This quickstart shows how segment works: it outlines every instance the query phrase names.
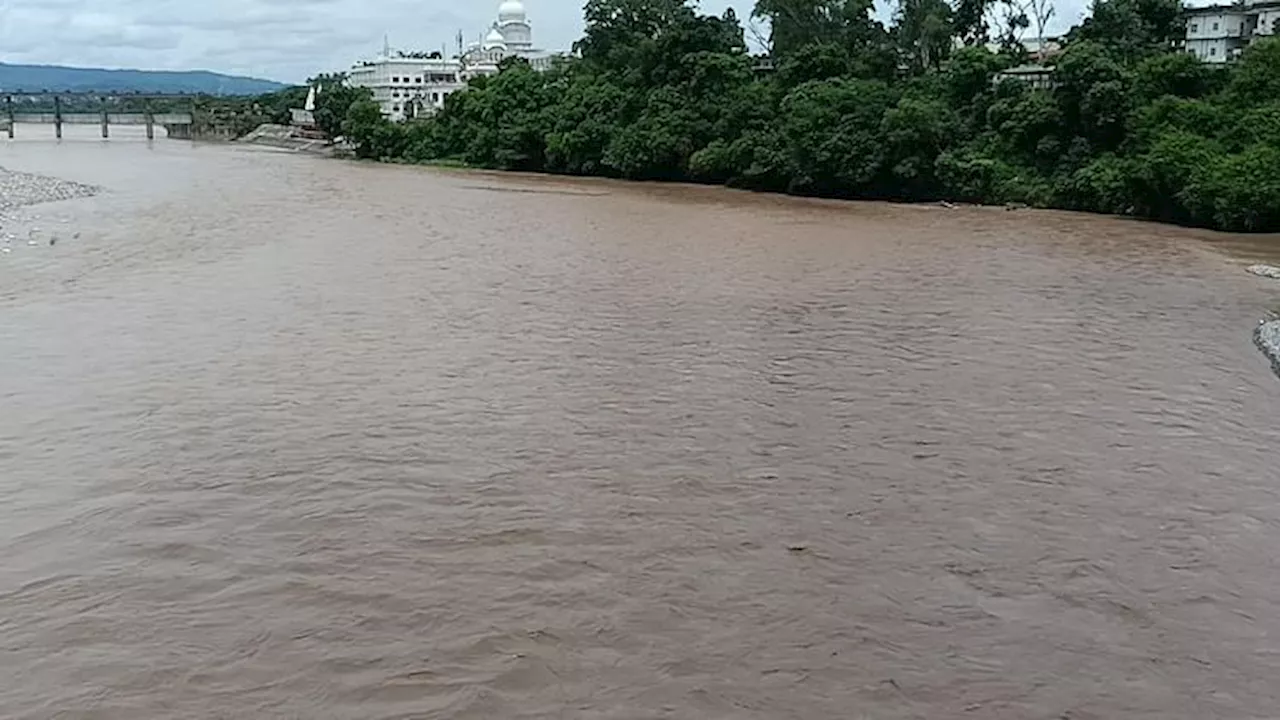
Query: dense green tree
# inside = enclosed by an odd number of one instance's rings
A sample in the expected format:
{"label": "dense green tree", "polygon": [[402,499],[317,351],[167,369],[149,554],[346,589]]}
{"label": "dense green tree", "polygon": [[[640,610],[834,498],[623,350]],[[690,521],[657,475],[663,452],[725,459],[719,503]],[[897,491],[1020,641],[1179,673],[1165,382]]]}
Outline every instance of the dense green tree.
{"label": "dense green tree", "polygon": [[986,17],[991,0],[957,0],[954,7],[953,20],[953,28],[957,38],[967,46],[978,46],[985,45],[989,40],[989,24]]}
{"label": "dense green tree", "polygon": [[849,59],[850,74],[857,77],[889,79],[896,71],[896,54],[889,34],[874,14],[874,0],[757,0],[753,15],[768,21],[771,31],[771,49],[775,60],[784,61],[808,46],[818,44],[840,47]]}
{"label": "dense green tree", "polygon": [[351,107],[358,102],[373,98],[369,89],[353,87],[346,82],[346,74],[339,74],[324,74],[308,80],[308,85],[317,89],[316,108],[314,112],[316,123],[321,130],[332,137],[336,137],[342,134],[342,126]]}
{"label": "dense green tree", "polygon": [[998,72],[1004,68],[1005,64],[1002,58],[983,47],[967,47],[959,50],[953,54],[944,67],[941,76],[946,99],[956,108],[971,115],[984,113],[989,102],[991,88]]}
{"label": "dense green tree", "polygon": [[789,169],[792,174],[789,190],[797,193],[841,196],[871,195],[886,158],[880,135],[881,119],[894,101],[891,90],[883,81],[837,79],[806,83],[788,94],[781,104],[780,129],[787,142]]}
{"label": "dense green tree", "polygon": [[554,172],[588,175],[597,174],[609,174],[603,163],[603,157],[622,123],[622,119],[630,115],[629,108],[633,97],[622,87],[597,76],[584,73],[571,73],[554,87],[559,97],[555,112],[550,113],[546,143],[547,169]]}
{"label": "dense green tree", "polygon": [[936,163],[940,154],[950,148],[958,135],[958,124],[954,114],[942,100],[913,97],[904,97],[896,106],[885,111],[880,125],[880,135],[884,143],[884,167],[887,173],[882,188],[883,194],[904,199],[926,200],[940,197],[944,192],[937,175]]}
{"label": "dense green tree", "polygon": [[395,128],[385,121],[378,104],[368,98],[354,103],[349,107],[341,125],[342,133],[355,140],[355,151],[359,157],[375,159],[389,156],[388,133]]}
{"label": "dense green tree", "polygon": [[895,15],[896,22],[893,32],[902,63],[916,73],[938,69],[950,54],[953,45],[954,27],[954,14],[950,5],[943,0],[900,0]]}
{"label": "dense green tree", "polygon": [[1071,40],[1087,40],[1101,45],[1116,56],[1130,62],[1146,56],[1169,51],[1175,42],[1185,36],[1180,0],[1094,0],[1089,17],[1070,32]]}
{"label": "dense green tree", "polygon": [[1280,37],[1264,38],[1247,48],[1240,61],[1233,69],[1228,89],[1232,101],[1240,105],[1263,103],[1280,99]]}
{"label": "dense green tree", "polygon": [[[769,22],[772,64],[762,70],[746,53],[737,17],[700,14],[691,0],[590,0],[578,56],[542,73],[515,59],[449,97],[440,113],[400,125],[384,120],[364,93],[346,90],[339,77],[320,80],[344,131],[360,157],[418,162],[458,161],[485,167],[660,180],[688,180],[820,196],[1031,204],[1148,217],[1166,221],[1248,231],[1280,231],[1280,41],[1257,42],[1237,63],[1213,69],[1176,50],[1171,41],[1182,31],[1176,5],[1167,0],[1095,0],[1094,16],[1070,33],[1066,49],[1054,62],[1050,85],[1033,85],[1000,73],[1026,57],[1018,37],[1028,26],[1027,7],[1042,21],[1052,6],[1047,2],[902,0],[890,29],[875,20],[871,0],[758,0],[754,15]],[[994,54],[983,43],[994,29],[1005,48]]]}
{"label": "dense green tree", "polygon": [[1131,86],[1131,91],[1135,98],[1143,102],[1150,102],[1167,95],[1183,98],[1201,98],[1212,92],[1221,73],[1207,66],[1190,54],[1178,53],[1152,55],[1140,62],[1134,70]]}

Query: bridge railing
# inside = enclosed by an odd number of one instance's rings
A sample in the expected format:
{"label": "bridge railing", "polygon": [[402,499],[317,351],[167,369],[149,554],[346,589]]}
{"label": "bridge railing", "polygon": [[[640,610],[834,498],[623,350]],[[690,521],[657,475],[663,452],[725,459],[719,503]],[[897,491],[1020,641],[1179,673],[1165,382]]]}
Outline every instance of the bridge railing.
{"label": "bridge railing", "polygon": [[[55,113],[13,113],[13,119],[16,124],[55,124],[60,116]],[[102,121],[102,115],[98,113],[61,113],[62,124],[73,125],[99,125]],[[107,113],[107,122],[112,125],[147,125],[147,115],[143,113]],[[188,125],[194,123],[191,113],[157,113],[151,116],[153,123],[162,125],[177,124]],[[0,124],[5,123],[4,119],[0,117]]]}
{"label": "bridge railing", "polygon": [[160,124],[171,138],[212,137],[229,136],[233,134],[228,128],[219,126],[216,115],[209,121],[202,116],[197,128],[197,99],[215,97],[200,93],[158,93],[85,90],[70,92],[0,87],[0,131],[13,139],[16,126],[26,124],[52,124],[55,130],[55,137],[62,138],[63,125],[101,125],[102,138],[109,138],[109,125],[146,126],[148,139],[154,137],[154,127]]}

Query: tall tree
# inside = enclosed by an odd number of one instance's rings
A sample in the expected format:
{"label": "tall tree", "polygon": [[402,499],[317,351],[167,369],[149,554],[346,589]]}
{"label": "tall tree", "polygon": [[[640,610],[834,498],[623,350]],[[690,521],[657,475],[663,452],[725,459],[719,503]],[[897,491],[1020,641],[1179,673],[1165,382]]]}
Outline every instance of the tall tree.
{"label": "tall tree", "polygon": [[998,0],[987,5],[987,23],[997,31],[996,39],[1002,52],[1019,60],[1025,56],[1026,52],[1022,39],[1025,31],[1030,25],[1025,0]]}
{"label": "tall tree", "polygon": [[1034,22],[1037,35],[1037,45],[1036,49],[1040,60],[1044,59],[1046,51],[1045,45],[1046,39],[1046,28],[1056,14],[1056,8],[1052,0],[1025,0],[1025,8],[1030,17]]}
{"label": "tall tree", "polygon": [[895,15],[895,24],[893,31],[900,52],[907,66],[917,73],[938,68],[949,55],[952,48],[953,27],[953,10],[945,0],[899,0]]}
{"label": "tall tree", "polygon": [[883,40],[884,27],[874,18],[874,0],[757,0],[752,16],[769,20],[771,49],[775,56],[785,56],[809,44],[832,42],[854,48],[869,46]]}
{"label": "tall tree", "polygon": [[989,41],[989,25],[986,18],[991,0],[957,0],[954,10],[953,24],[956,35],[967,46],[983,45]]}
{"label": "tall tree", "polygon": [[307,84],[317,89],[315,116],[316,124],[331,137],[337,137],[343,134],[343,125],[349,109],[358,101],[373,99],[370,89],[353,87],[347,83],[347,75],[343,73],[321,74],[308,80]]}
{"label": "tall tree", "polygon": [[1069,40],[1088,40],[1097,43],[1125,61],[1131,61],[1154,54],[1167,51],[1184,36],[1185,28],[1180,0],[1093,0],[1090,16],[1068,34]]}

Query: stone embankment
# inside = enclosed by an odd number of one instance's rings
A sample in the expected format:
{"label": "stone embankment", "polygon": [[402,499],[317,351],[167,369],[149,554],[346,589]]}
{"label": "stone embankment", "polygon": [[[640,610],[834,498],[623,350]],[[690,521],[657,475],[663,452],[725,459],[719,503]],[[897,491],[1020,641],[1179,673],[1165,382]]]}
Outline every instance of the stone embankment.
{"label": "stone embankment", "polygon": [[297,152],[303,152],[328,156],[335,154],[335,148],[328,141],[296,136],[292,128],[287,126],[270,124],[264,124],[236,141],[240,143],[269,147]]}

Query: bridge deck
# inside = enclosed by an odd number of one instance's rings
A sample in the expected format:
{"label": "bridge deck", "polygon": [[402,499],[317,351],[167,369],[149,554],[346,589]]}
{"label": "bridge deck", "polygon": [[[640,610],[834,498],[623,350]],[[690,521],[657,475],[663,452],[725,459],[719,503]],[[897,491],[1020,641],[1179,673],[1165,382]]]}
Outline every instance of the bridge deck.
{"label": "bridge deck", "polygon": [[[101,113],[62,113],[62,124],[73,125],[101,125],[102,117]],[[194,122],[191,113],[157,113],[152,116],[155,125],[190,125]],[[107,120],[110,125],[147,125],[146,113],[108,113]],[[13,119],[18,124],[54,124],[57,117],[55,113],[22,113],[14,112]],[[6,124],[5,118],[0,114],[0,128]]]}

